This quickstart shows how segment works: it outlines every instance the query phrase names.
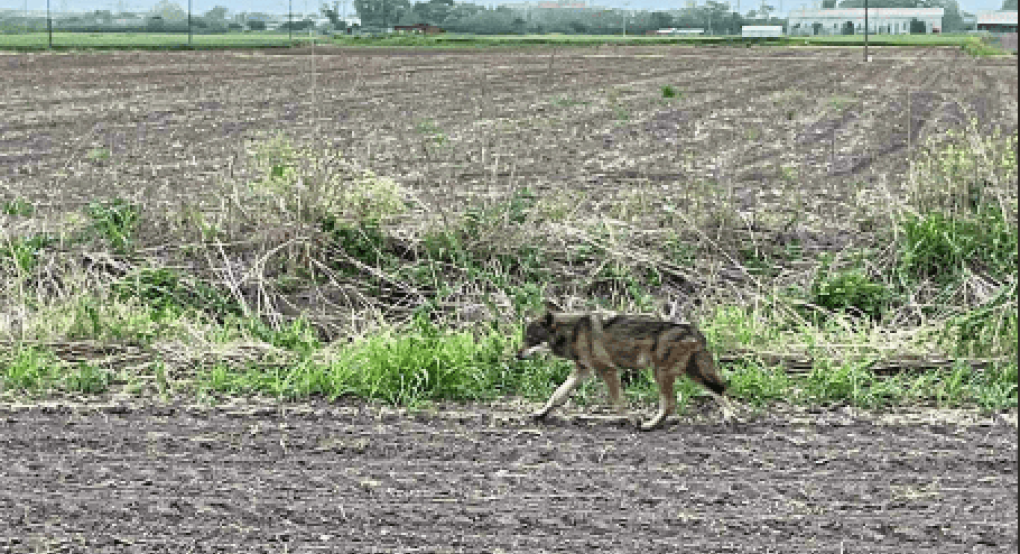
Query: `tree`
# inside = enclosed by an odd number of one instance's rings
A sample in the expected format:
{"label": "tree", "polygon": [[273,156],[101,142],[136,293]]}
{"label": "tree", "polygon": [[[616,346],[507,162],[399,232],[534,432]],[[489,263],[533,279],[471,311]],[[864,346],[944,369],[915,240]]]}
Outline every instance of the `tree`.
{"label": "tree", "polygon": [[162,0],[156,4],[150,12],[152,17],[158,16],[166,22],[183,21],[187,19],[187,12],[177,4],[168,0]]}
{"label": "tree", "polygon": [[297,31],[313,28],[314,26],[314,21],[310,19],[302,19],[283,23],[280,28],[284,30],[291,29]]}
{"label": "tree", "polygon": [[210,22],[214,22],[225,21],[228,10],[226,7],[220,6],[217,5],[203,14],[202,17],[206,20]]}
{"label": "tree", "polygon": [[1004,0],[1001,9],[1003,11],[1018,11],[1018,0]]}
{"label": "tree", "polygon": [[354,0],[353,5],[363,25],[370,26],[375,26],[388,27],[398,20],[402,12],[410,9],[410,4],[409,0]]}
{"label": "tree", "polygon": [[818,35],[822,32],[823,24],[818,22],[816,22],[812,24],[813,35]]}
{"label": "tree", "polygon": [[413,5],[412,11],[416,17],[416,22],[421,22],[435,25],[439,25],[443,23],[449,15],[454,5],[454,0],[431,0],[428,2],[419,2]]}
{"label": "tree", "polygon": [[[868,8],[906,8],[927,7],[921,6],[919,0],[868,0]],[[864,8],[864,0],[844,0],[838,4],[840,8]]]}
{"label": "tree", "polygon": [[927,34],[927,29],[926,24],[922,21],[914,17],[910,22],[909,27],[909,34]]}
{"label": "tree", "polygon": [[842,35],[854,35],[855,33],[853,22],[847,20],[842,27]]}
{"label": "tree", "polygon": [[341,21],[341,15],[339,9],[340,1],[335,1],[332,7],[325,3],[321,5],[320,10],[323,16],[329,19],[335,29],[346,29],[346,22]]}
{"label": "tree", "polygon": [[673,26],[673,18],[667,13],[659,11],[651,13],[650,19],[651,27],[655,29],[669,28]]}
{"label": "tree", "polygon": [[964,31],[966,28],[959,6],[956,0],[931,0],[931,7],[941,7],[945,9],[942,21],[942,32],[947,33]]}
{"label": "tree", "polygon": [[266,30],[267,26],[264,21],[256,20],[251,20],[247,22],[247,23],[250,30],[255,31],[262,31]]}
{"label": "tree", "polygon": [[825,9],[832,9],[836,7],[836,1],[838,0],[823,0],[822,3],[822,8]]}

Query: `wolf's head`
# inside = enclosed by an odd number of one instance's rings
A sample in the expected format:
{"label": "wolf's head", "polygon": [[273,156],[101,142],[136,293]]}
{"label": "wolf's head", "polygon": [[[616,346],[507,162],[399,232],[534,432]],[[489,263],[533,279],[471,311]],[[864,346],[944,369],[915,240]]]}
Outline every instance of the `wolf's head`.
{"label": "wolf's head", "polygon": [[549,350],[557,333],[558,323],[556,315],[562,311],[561,307],[550,301],[545,301],[545,307],[546,311],[542,316],[528,323],[525,329],[522,348],[517,355],[517,359],[527,359],[536,352]]}

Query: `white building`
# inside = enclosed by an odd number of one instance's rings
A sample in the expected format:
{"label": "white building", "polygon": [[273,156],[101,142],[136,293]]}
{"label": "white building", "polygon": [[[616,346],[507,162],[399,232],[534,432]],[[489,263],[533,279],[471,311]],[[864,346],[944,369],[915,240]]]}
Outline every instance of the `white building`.
{"label": "white building", "polygon": [[[803,9],[790,11],[788,23],[790,36],[819,35],[841,35],[848,22],[853,26],[855,34],[863,34],[865,14],[862,8],[816,9]],[[870,34],[909,34],[911,20],[916,19],[924,23],[927,34],[941,33],[944,8],[868,8],[868,25]]]}
{"label": "white building", "polygon": [[985,30],[995,32],[1009,32],[1016,33],[1018,26],[1018,11],[992,11],[990,12],[978,12],[976,15],[976,24],[977,30]]}
{"label": "white building", "polygon": [[775,38],[783,36],[783,26],[764,26],[758,25],[756,26],[742,26],[742,37],[754,37],[761,38],[770,37]]}
{"label": "white building", "polygon": [[656,31],[656,35],[700,35],[705,33],[704,29],[696,28],[683,29],[671,28],[666,29],[660,29]]}

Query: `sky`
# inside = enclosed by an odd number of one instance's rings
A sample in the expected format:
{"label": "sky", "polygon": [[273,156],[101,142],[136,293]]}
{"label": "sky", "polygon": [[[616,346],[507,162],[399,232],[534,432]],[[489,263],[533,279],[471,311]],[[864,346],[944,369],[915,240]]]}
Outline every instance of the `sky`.
{"label": "sky", "polygon": [[[122,5],[126,11],[145,12],[159,0],[50,0],[51,9],[57,11],[77,11],[110,10],[116,13]],[[262,11],[269,13],[288,13],[288,0],[191,0],[193,13],[201,13],[219,5],[227,7],[230,13]],[[682,8],[687,0],[585,0],[588,4],[620,9],[653,10],[667,10]],[[968,12],[996,10],[1002,6],[1002,0],[958,0],[961,10]],[[0,0],[0,8],[11,9],[24,9],[27,4],[28,10],[46,10],[46,0]],[[766,3],[778,9],[780,14],[785,15],[792,9],[798,9],[802,6],[812,7],[812,0],[767,0]],[[323,0],[291,0],[294,13],[317,12]],[[759,5],[762,0],[740,0],[740,10],[743,14]],[[477,4],[494,6],[504,2],[513,2],[525,0],[473,0]],[[348,14],[354,14],[352,3],[348,0],[347,6]],[[188,0],[173,0],[186,9]],[[703,5],[705,0],[697,0],[697,5]],[[736,7],[737,0],[730,0],[731,4]]]}

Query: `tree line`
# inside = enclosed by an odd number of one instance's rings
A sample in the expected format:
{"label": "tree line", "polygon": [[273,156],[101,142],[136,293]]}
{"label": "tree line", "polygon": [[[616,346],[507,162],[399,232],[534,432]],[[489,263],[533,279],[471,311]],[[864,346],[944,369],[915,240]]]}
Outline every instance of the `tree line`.
{"label": "tree line", "polygon": [[[627,11],[615,9],[525,8],[502,6],[490,8],[471,3],[459,3],[452,0],[433,0],[411,4],[409,0],[352,0],[352,7],[360,19],[362,27],[382,28],[423,23],[440,27],[448,31],[484,34],[533,34],[552,33],[577,34],[621,34],[625,27],[627,34],[641,34],[646,31],[667,28],[683,28],[704,29],[706,34],[739,34],[744,25],[784,25],[786,20],[774,17],[775,7],[765,5],[741,14],[733,10],[730,3],[711,0],[692,8],[667,11]],[[957,32],[967,29],[957,0],[869,0],[869,8],[944,8],[943,32]],[[864,0],[823,0],[822,8],[863,8]],[[340,28],[347,26],[340,18],[339,1],[330,6],[324,4],[321,11]],[[1017,0],[1004,0],[1002,10],[1016,10]],[[910,32],[924,32],[923,22],[912,22]],[[853,33],[853,27],[843,32]]]}

